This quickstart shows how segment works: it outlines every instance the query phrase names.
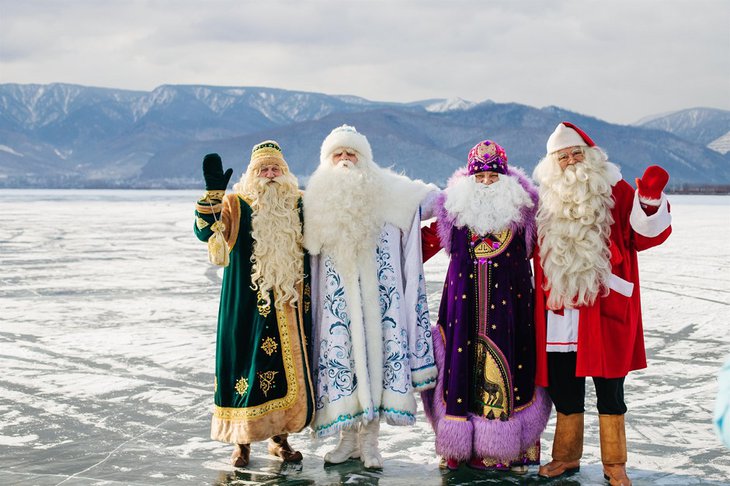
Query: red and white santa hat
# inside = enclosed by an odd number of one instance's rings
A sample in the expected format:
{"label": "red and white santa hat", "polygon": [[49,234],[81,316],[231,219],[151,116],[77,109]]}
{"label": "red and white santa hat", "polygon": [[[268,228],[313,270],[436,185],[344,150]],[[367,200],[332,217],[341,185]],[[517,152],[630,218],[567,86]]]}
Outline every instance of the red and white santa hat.
{"label": "red and white santa hat", "polygon": [[594,147],[595,143],[588,135],[574,124],[567,122],[561,122],[550,136],[546,145],[547,153],[549,154],[565,148],[576,146],[583,146]]}
{"label": "red and white santa hat", "polygon": [[320,158],[320,163],[331,163],[331,156],[338,148],[349,148],[354,150],[363,158],[372,161],[373,157],[371,147],[366,137],[357,131],[355,127],[344,125],[333,129],[323,142],[321,147]]}

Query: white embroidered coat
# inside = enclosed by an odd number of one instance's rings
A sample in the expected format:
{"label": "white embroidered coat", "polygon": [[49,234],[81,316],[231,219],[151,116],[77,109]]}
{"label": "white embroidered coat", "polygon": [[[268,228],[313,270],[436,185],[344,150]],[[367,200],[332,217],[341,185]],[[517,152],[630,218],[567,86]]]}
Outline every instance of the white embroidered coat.
{"label": "white embroidered coat", "polygon": [[[374,257],[376,261],[380,328],[368,324],[373,321],[366,318],[360,321],[363,325],[354,325],[351,318],[353,301],[372,307],[359,284],[354,287],[361,295],[353,298],[348,294],[344,277],[338,273],[334,259],[326,254],[312,257],[314,346],[313,369],[316,395],[314,431],[319,436],[329,435],[359,422],[368,423],[379,413],[392,425],[409,425],[415,422],[416,403],[413,393],[434,387],[437,373],[434,360],[421,254],[420,219],[417,214],[409,231],[403,231],[391,224],[383,226]],[[358,343],[365,343],[364,350]]]}

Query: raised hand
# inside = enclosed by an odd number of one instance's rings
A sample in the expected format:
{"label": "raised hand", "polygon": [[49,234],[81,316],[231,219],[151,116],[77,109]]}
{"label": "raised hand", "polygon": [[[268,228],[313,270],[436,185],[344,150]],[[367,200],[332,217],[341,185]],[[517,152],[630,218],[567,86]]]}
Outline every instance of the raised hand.
{"label": "raised hand", "polygon": [[226,189],[233,172],[232,168],[227,169],[224,174],[221,157],[216,153],[212,153],[205,156],[203,162],[203,174],[207,191],[222,190]]}
{"label": "raised hand", "polygon": [[651,200],[661,200],[661,195],[669,180],[669,175],[666,170],[661,167],[656,165],[648,166],[642,177],[636,179],[637,190],[640,198]]}

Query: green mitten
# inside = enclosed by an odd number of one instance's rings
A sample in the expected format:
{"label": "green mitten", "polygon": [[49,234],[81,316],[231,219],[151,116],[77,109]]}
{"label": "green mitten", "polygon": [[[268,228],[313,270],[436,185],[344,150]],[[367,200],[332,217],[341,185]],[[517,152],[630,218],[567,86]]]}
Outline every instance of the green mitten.
{"label": "green mitten", "polygon": [[227,169],[224,174],[221,157],[216,153],[212,153],[205,156],[203,162],[203,172],[206,188],[207,191],[220,190],[226,190],[229,181],[233,172],[232,168]]}

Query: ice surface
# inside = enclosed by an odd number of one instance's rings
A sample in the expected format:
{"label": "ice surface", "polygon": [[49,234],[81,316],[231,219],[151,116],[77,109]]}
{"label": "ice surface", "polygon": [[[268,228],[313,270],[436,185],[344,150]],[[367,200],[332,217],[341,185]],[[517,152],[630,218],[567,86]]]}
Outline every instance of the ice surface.
{"label": "ice surface", "polygon": [[[383,426],[381,444],[386,467],[380,472],[364,470],[357,460],[326,468],[321,457],[335,444],[334,438],[314,441],[304,432],[289,440],[306,455],[302,464],[283,464],[266,456],[265,443],[254,444],[250,469],[234,471],[228,462],[231,447],[208,439],[213,385],[215,327],[221,271],[207,263],[206,247],[193,236],[193,204],[199,193],[187,191],[51,191],[1,190],[0,201],[5,212],[0,239],[0,469],[0,484],[36,485],[329,484],[542,484],[534,468],[525,476],[439,471],[432,433],[421,412],[414,428]],[[641,254],[643,308],[649,367],[627,377],[629,473],[636,485],[730,484],[730,454],[713,434],[711,420],[716,390],[716,373],[730,353],[730,198],[719,196],[672,196],[674,232],[667,244]],[[570,479],[551,484],[603,485],[593,393],[589,382],[585,451],[581,471]],[[446,259],[441,254],[426,265],[432,319],[439,300]],[[543,437],[543,461],[548,460],[554,427],[554,416]]]}

